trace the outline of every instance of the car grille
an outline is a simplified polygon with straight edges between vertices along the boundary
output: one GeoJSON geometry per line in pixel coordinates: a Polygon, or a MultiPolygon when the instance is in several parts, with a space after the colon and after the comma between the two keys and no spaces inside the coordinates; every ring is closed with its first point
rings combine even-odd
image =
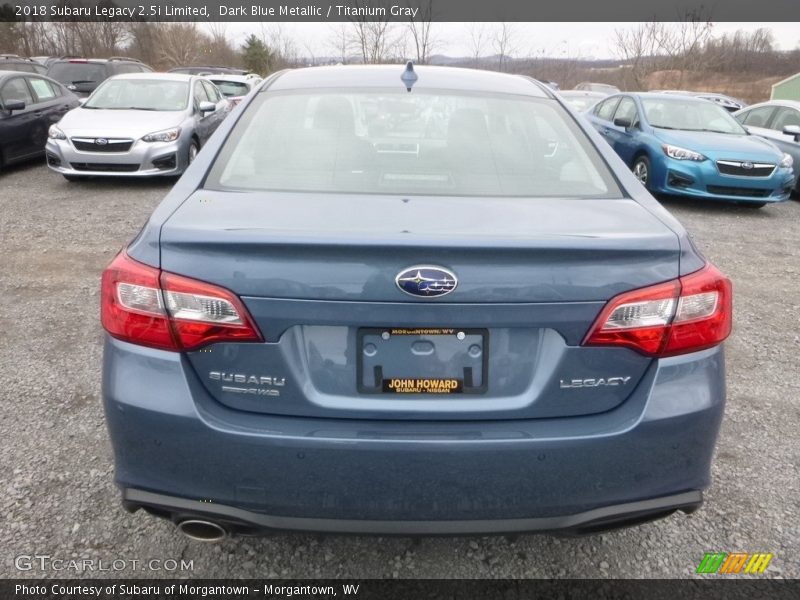
{"type": "Polygon", "coordinates": [[[738,197],[768,197],[771,193],[772,190],[766,189],[747,188],[709,185],[706,190],[711,194],[738,197]]]}
{"type": "Polygon", "coordinates": [[[114,153],[127,152],[131,147],[133,143],[133,139],[105,138],[72,138],[71,140],[74,147],[80,151],[100,153],[114,153]],[[98,140],[106,140],[105,144],[99,144],[95,142],[98,140]]]}
{"type": "Polygon", "coordinates": [[[134,172],[138,170],[140,165],[139,164],[115,163],[88,163],[84,162],[78,163],[72,162],[71,165],[73,169],[80,171],[93,171],[116,172],[134,172]]]}
{"type": "Polygon", "coordinates": [[[768,177],[774,172],[776,165],[768,163],[755,163],[748,161],[721,160],[716,163],[720,174],[744,177],[768,177]]]}

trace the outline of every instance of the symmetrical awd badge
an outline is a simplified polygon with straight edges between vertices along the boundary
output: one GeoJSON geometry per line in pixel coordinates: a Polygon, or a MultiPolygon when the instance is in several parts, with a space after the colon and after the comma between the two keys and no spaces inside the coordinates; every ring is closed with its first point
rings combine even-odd
{"type": "Polygon", "coordinates": [[[400,290],[410,295],[420,297],[436,297],[445,295],[455,290],[459,281],[455,274],[451,271],[442,267],[427,265],[419,265],[406,268],[395,277],[396,284],[400,290]]]}

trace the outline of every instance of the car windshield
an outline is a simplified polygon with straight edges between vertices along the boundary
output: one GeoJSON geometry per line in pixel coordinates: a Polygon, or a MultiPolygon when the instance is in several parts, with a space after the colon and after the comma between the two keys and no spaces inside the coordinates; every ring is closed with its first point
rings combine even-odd
{"type": "Polygon", "coordinates": [[[249,87],[248,83],[229,81],[224,80],[210,79],[220,90],[225,97],[234,97],[246,95],[249,91],[249,87]]]}
{"type": "Polygon", "coordinates": [[[94,83],[102,81],[106,78],[104,65],[95,63],[79,63],[65,62],[63,63],[56,63],[51,66],[48,72],[48,76],[64,84],[85,83],[94,83]]]}
{"type": "Polygon", "coordinates": [[[410,95],[403,87],[397,90],[321,90],[260,94],[238,122],[211,170],[207,185],[216,189],[227,189],[477,196],[620,197],[620,192],[606,166],[584,133],[554,100],[516,96],[427,91],[416,91],[410,95]]]}
{"type": "Polygon", "coordinates": [[[130,109],[160,111],[178,111],[185,110],[188,105],[188,82],[151,79],[112,79],[105,82],[90,98],[82,107],[90,109],[130,109]]]}
{"type": "Polygon", "coordinates": [[[698,131],[742,135],[747,133],[737,121],[725,110],[719,106],[706,100],[689,98],[643,98],[642,102],[646,118],[650,125],[657,128],[690,131],[698,131]]]}

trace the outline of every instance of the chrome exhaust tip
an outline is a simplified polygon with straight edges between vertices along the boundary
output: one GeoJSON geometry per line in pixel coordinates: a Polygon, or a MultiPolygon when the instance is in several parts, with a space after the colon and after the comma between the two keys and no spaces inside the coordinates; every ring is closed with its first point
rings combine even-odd
{"type": "Polygon", "coordinates": [[[182,521],[177,524],[177,529],[186,537],[193,540],[203,542],[218,542],[224,539],[227,535],[227,531],[220,525],[214,522],[197,519],[188,519],[182,521]]]}

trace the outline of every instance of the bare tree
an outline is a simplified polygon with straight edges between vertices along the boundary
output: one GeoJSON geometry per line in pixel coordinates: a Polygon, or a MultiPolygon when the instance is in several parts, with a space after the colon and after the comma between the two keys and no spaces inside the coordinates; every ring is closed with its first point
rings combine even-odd
{"type": "Polygon", "coordinates": [[[59,55],[60,51],[53,42],[50,24],[42,21],[16,22],[11,20],[0,23],[0,52],[19,54],[23,56],[46,55],[59,55]]]}
{"type": "Polygon", "coordinates": [[[186,23],[175,23],[161,24],[158,37],[159,51],[159,61],[166,66],[190,65],[195,64],[203,55],[203,50],[206,46],[208,37],[198,30],[197,23],[188,22],[186,23]]]}
{"type": "Polygon", "coordinates": [[[654,22],[643,23],[632,29],[614,31],[614,45],[617,56],[626,62],[628,79],[632,85],[627,85],[636,89],[645,89],[648,75],[656,70],[673,70],[671,84],[676,87],[682,87],[686,71],[694,71],[701,67],[705,67],[707,58],[703,53],[711,38],[713,25],[700,10],[687,12],[680,21],[674,23],[654,22]]]}
{"type": "Polygon", "coordinates": [[[467,45],[470,51],[470,57],[472,60],[472,67],[480,66],[481,59],[484,55],[486,46],[489,41],[489,33],[485,23],[472,23],[467,30],[467,45]]]}
{"type": "MultiPolygon", "coordinates": [[[[402,47],[403,40],[401,36],[396,36],[393,24],[386,20],[377,20],[371,16],[364,14],[351,18],[351,45],[356,48],[361,57],[363,63],[370,64],[385,62],[393,54],[405,53],[402,47]]],[[[353,4],[356,9],[376,8],[375,3],[367,4],[366,0],[356,0],[353,4]]]]}
{"type": "Polygon", "coordinates": [[[418,19],[413,17],[409,21],[407,25],[413,41],[417,64],[427,64],[431,54],[436,44],[436,40],[432,35],[433,13],[433,0],[427,0],[427,4],[419,5],[418,19]]]}
{"type": "Polygon", "coordinates": [[[682,86],[684,71],[694,71],[705,62],[702,53],[705,45],[711,37],[712,25],[699,11],[690,11],[684,19],[673,26],[663,24],[655,30],[659,52],[666,59],[664,63],[667,68],[679,72],[678,87],[682,86]]]}
{"type": "Polygon", "coordinates": [[[331,30],[327,45],[332,50],[333,54],[342,64],[346,64],[350,53],[352,49],[352,41],[350,32],[346,23],[337,23],[331,30]]]}
{"type": "Polygon", "coordinates": [[[271,70],[278,70],[299,65],[300,61],[297,46],[291,32],[281,24],[275,24],[266,28],[262,22],[260,37],[262,41],[269,50],[272,57],[271,66],[271,70]]]}
{"type": "Polygon", "coordinates": [[[140,21],[142,22],[132,22],[127,25],[130,43],[129,44],[128,53],[138,58],[144,62],[152,66],[160,66],[161,57],[160,48],[160,41],[161,31],[163,24],[157,23],[140,21]]]}
{"type": "Polygon", "coordinates": [[[507,69],[509,59],[511,55],[515,50],[516,38],[516,31],[512,23],[505,22],[501,22],[495,29],[492,39],[492,46],[498,58],[498,70],[502,72],[507,69]]]}
{"type": "Polygon", "coordinates": [[[638,90],[644,88],[646,77],[654,68],[658,52],[658,38],[654,35],[653,28],[660,28],[663,24],[655,22],[651,23],[643,23],[632,29],[617,29],[614,34],[613,45],[616,55],[625,63],[626,89],[633,89],[638,90]]]}

